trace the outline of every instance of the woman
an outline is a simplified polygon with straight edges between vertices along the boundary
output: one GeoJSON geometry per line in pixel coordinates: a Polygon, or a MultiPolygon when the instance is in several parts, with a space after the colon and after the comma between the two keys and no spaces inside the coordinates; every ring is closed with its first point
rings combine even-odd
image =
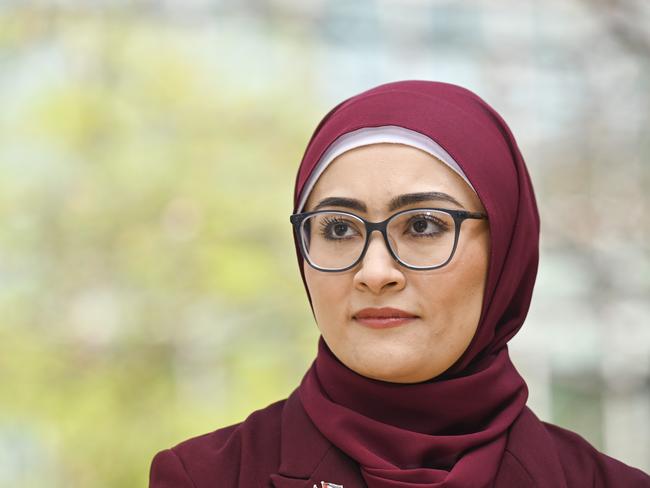
{"type": "Polygon", "coordinates": [[[150,488],[177,487],[380,488],[433,487],[650,487],[650,476],[600,453],[577,434],[539,420],[526,405],[527,386],[509,359],[507,343],[523,323],[529,307],[538,264],[539,217],[529,175],[512,134],[502,118],[478,96],[459,86],[427,81],[403,81],[381,85],[342,102],[324,117],[310,140],[297,174],[292,221],[300,271],[320,333],[317,357],[298,387],[288,398],[251,414],[245,421],[187,441],[157,454],[151,466],[150,488]]]}

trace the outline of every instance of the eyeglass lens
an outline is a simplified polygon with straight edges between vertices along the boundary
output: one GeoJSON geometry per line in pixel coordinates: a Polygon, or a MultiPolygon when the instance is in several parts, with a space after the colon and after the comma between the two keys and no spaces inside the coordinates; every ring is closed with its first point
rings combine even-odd
{"type": "MultiPolygon", "coordinates": [[[[447,212],[417,209],[412,211],[399,214],[390,220],[387,227],[388,240],[393,251],[401,261],[410,266],[423,267],[432,267],[442,264],[448,260],[453,250],[455,235],[455,221],[447,212]]],[[[336,212],[314,214],[304,220],[301,226],[301,238],[310,261],[319,268],[328,269],[339,269],[349,267],[360,257],[366,242],[366,229],[363,221],[353,216],[336,212]]]]}

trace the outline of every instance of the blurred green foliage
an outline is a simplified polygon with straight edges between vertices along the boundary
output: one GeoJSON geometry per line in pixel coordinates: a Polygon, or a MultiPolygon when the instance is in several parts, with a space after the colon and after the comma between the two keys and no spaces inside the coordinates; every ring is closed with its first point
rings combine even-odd
{"type": "Polygon", "coordinates": [[[282,398],[295,388],[314,354],[317,333],[298,273],[289,223],[295,170],[321,109],[308,106],[298,70],[286,75],[276,86],[241,86],[241,76],[218,61],[237,48],[225,37],[204,39],[161,22],[126,16],[42,16],[26,10],[19,15],[0,16],[0,42],[5,70],[0,129],[0,390],[0,486],[130,487],[146,486],[148,466],[155,452],[189,437],[242,420],[248,412],[282,398]]]}

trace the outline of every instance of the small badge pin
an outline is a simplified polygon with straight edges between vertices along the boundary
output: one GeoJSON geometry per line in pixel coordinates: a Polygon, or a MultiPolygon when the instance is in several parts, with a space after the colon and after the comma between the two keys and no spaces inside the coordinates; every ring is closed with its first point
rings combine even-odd
{"type": "MultiPolygon", "coordinates": [[[[336,484],[329,482],[321,481],[321,487],[319,488],[344,488],[343,485],[336,484]]],[[[313,488],[317,488],[319,487],[315,484],[314,483],[313,488]]]]}

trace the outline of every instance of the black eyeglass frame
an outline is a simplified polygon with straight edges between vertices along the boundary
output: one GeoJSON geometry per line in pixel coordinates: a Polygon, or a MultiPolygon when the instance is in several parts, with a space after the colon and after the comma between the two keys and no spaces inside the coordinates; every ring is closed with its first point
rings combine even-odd
{"type": "Polygon", "coordinates": [[[298,241],[301,254],[311,267],[319,271],[328,272],[339,272],[346,271],[356,266],[363,258],[369,246],[371,233],[376,230],[381,233],[387,248],[394,260],[406,268],[414,270],[431,270],[440,268],[448,264],[454,256],[457,246],[462,222],[467,219],[481,219],[488,220],[486,213],[461,210],[427,207],[429,208],[414,208],[402,210],[379,222],[369,221],[351,212],[335,210],[322,210],[292,214],[288,217],[293,226],[294,233],[298,241]],[[402,261],[393,250],[388,239],[387,230],[388,225],[391,220],[405,213],[415,211],[437,211],[446,213],[451,216],[455,224],[454,244],[449,257],[446,261],[438,265],[427,267],[412,266],[402,261]],[[324,213],[334,213],[348,216],[359,219],[364,223],[366,230],[366,236],[363,249],[358,258],[350,265],[344,268],[329,269],[320,267],[311,262],[305,249],[300,230],[303,221],[310,216],[324,213]]]}

